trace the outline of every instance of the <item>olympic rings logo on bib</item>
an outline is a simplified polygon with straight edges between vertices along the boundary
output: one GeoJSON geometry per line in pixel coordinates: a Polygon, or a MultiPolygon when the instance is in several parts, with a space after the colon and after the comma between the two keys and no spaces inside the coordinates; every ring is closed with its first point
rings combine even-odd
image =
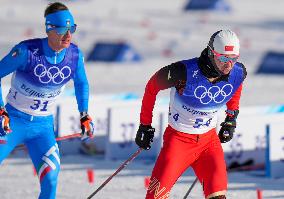
{"type": "Polygon", "coordinates": [[[231,94],[233,90],[233,86],[230,84],[226,84],[221,88],[217,86],[213,86],[208,89],[204,86],[198,86],[194,91],[194,96],[201,101],[200,102],[200,103],[205,104],[209,104],[212,100],[216,103],[221,103],[231,94]]]}
{"type": "Polygon", "coordinates": [[[47,69],[46,66],[42,65],[43,64],[38,64],[34,69],[34,75],[40,79],[38,80],[42,83],[46,84],[52,81],[55,84],[59,84],[61,83],[71,75],[71,69],[69,66],[65,66],[62,68],[61,69],[55,66],[53,66],[47,69]]]}

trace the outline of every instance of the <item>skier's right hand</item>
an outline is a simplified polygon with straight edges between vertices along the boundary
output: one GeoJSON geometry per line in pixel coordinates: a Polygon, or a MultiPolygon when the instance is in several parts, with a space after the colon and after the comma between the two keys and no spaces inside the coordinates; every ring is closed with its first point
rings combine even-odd
{"type": "Polygon", "coordinates": [[[141,148],[146,149],[144,150],[149,150],[151,148],[151,144],[153,141],[154,136],[155,128],[154,128],[150,125],[146,125],[140,124],[139,128],[136,135],[135,141],[137,145],[141,148]]]}
{"type": "Polygon", "coordinates": [[[10,128],[10,121],[9,116],[7,112],[4,107],[0,107],[0,122],[1,126],[0,131],[0,136],[6,136],[8,133],[12,132],[10,128]]]}

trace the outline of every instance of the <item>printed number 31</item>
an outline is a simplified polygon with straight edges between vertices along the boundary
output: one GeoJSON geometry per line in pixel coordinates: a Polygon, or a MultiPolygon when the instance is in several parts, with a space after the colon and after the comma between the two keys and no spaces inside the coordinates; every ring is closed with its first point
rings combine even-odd
{"type": "Polygon", "coordinates": [[[34,100],[34,104],[31,106],[29,107],[34,110],[40,109],[38,108],[42,105],[40,104],[43,104],[43,107],[39,110],[42,111],[47,111],[47,109],[48,101],[45,101],[41,102],[41,100],[34,100]]]}

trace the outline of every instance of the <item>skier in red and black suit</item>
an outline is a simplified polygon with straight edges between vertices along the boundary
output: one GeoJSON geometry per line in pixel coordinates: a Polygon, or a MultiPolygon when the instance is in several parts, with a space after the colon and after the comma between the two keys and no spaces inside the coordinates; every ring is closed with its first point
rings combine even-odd
{"type": "Polygon", "coordinates": [[[169,124],[165,131],[163,138],[164,140],[163,145],[153,170],[151,178],[151,182],[147,191],[146,199],[164,199],[169,197],[170,190],[177,180],[187,168],[191,166],[203,187],[205,198],[216,199],[222,199],[226,198],[227,182],[227,176],[226,167],[223,150],[221,144],[231,140],[236,126],[236,121],[239,111],[239,102],[241,95],[243,82],[246,77],[246,70],[243,64],[238,62],[240,45],[239,40],[236,34],[229,30],[220,30],[212,35],[207,46],[202,52],[200,57],[181,61],[172,64],[161,69],[153,75],[147,84],[143,98],[140,119],[140,124],[135,140],[138,146],[149,151],[154,135],[155,129],[151,127],[152,119],[152,114],[158,92],[167,88],[171,88],[168,120],[169,124]],[[226,116],[225,121],[221,123],[221,128],[217,136],[216,130],[217,122],[217,112],[223,105],[227,106],[226,116]]]}

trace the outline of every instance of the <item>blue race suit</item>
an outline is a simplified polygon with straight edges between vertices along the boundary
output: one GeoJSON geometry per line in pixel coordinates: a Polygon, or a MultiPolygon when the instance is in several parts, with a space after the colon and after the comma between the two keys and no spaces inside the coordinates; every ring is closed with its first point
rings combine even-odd
{"type": "MultiPolygon", "coordinates": [[[[57,98],[62,92],[66,83],[72,78],[74,82],[75,91],[79,112],[88,111],[89,87],[85,72],[82,53],[77,46],[71,43],[69,47],[59,52],[55,52],[49,47],[47,38],[42,39],[35,39],[23,41],[14,47],[9,54],[0,61],[0,78],[1,78],[13,72],[10,91],[7,96],[7,100],[6,109],[10,117],[10,126],[13,131],[5,136],[6,144],[0,144],[0,164],[18,144],[23,143],[27,146],[29,153],[40,180],[41,190],[39,197],[41,199],[54,199],[56,194],[57,179],[60,168],[60,163],[59,152],[54,133],[52,112],[57,98]]],[[[4,106],[2,95],[0,92],[0,105],[4,106]]]]}

